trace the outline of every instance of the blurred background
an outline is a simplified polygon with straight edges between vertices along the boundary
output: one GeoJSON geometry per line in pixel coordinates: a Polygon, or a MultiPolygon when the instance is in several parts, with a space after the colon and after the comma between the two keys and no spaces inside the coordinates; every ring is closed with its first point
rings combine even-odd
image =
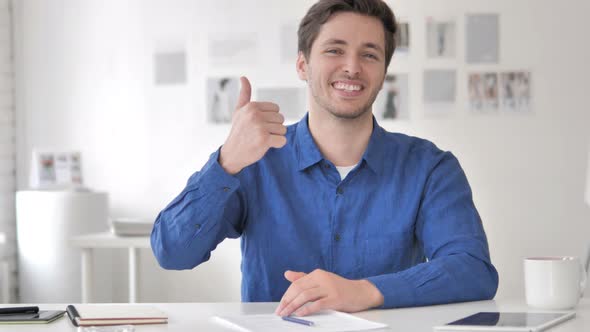
{"type": "MultiPolygon", "coordinates": [[[[91,264],[93,302],[129,302],[129,278],[137,277],[137,302],[240,301],[240,261],[239,240],[227,240],[214,251],[210,261],[190,271],[167,271],[160,269],[148,247],[137,249],[138,256],[129,254],[130,243],[97,248],[86,262],[79,246],[72,245],[75,235],[109,231],[112,220],[128,218],[151,221],[183,188],[187,180],[224,141],[230,129],[227,116],[220,115],[235,96],[237,76],[246,75],[253,84],[254,99],[274,100],[289,113],[289,122],[296,122],[305,112],[305,84],[297,79],[295,68],[297,24],[314,0],[0,0],[0,217],[1,301],[6,302],[81,302],[81,265],[91,264]],[[59,184],[59,174],[47,179],[47,153],[74,152],[68,181],[59,184]],[[129,259],[137,263],[137,270],[128,270],[129,259]],[[80,191],[82,185],[93,192],[80,191]]],[[[426,138],[458,157],[468,177],[488,236],[492,259],[500,274],[499,298],[524,297],[522,259],[527,256],[563,255],[584,256],[590,240],[590,115],[588,103],[590,45],[587,41],[589,1],[507,0],[387,0],[403,25],[403,41],[388,70],[390,76],[373,112],[385,129],[426,138]]],[[[59,171],[59,157],[52,165],[59,171]]],[[[144,245],[147,238],[135,237],[144,245]]]]}

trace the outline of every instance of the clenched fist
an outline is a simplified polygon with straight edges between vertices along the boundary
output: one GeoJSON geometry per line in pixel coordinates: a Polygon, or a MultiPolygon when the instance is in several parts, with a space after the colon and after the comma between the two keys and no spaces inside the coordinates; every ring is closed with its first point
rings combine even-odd
{"type": "Polygon", "coordinates": [[[286,128],[283,124],[284,118],[279,112],[279,107],[276,103],[250,101],[251,97],[251,86],[249,80],[245,77],[240,77],[241,88],[235,113],[232,118],[232,127],[229,135],[222,147],[220,152],[219,161],[222,168],[228,173],[233,175],[238,173],[244,168],[260,160],[270,148],[282,148],[286,143],[286,128]]]}

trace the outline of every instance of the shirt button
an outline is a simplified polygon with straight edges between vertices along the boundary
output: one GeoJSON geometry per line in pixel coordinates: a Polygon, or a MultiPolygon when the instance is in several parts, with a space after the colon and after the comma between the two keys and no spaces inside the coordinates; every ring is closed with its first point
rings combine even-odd
{"type": "Polygon", "coordinates": [[[328,164],[324,164],[324,168],[327,169],[331,168],[330,167],[330,165],[328,164]]]}
{"type": "Polygon", "coordinates": [[[335,242],[339,242],[341,239],[341,238],[340,234],[335,234],[334,238],[335,242]]]}
{"type": "Polygon", "coordinates": [[[337,194],[342,195],[344,193],[343,189],[339,187],[338,189],[337,187],[337,194]]]}
{"type": "Polygon", "coordinates": [[[202,228],[201,227],[201,224],[195,224],[195,228],[198,229],[202,228]]]}
{"type": "Polygon", "coordinates": [[[226,192],[230,191],[230,188],[229,187],[225,187],[224,186],[223,191],[226,192]]]}

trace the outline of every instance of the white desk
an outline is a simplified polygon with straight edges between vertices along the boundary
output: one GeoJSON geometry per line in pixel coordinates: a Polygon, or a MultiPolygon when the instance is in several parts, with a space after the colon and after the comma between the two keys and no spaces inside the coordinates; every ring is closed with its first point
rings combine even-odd
{"type": "Polygon", "coordinates": [[[93,270],[92,263],[93,249],[104,248],[124,248],[128,249],[129,281],[129,303],[133,303],[137,302],[138,296],[138,249],[143,248],[150,248],[150,238],[147,236],[129,236],[125,237],[117,236],[109,232],[77,236],[72,238],[73,245],[82,249],[82,253],[81,258],[82,262],[81,266],[82,274],[82,303],[88,303],[92,301],[93,270]]]}
{"type": "MultiPolygon", "coordinates": [[[[534,311],[527,308],[522,299],[513,301],[486,301],[413,308],[382,310],[373,310],[355,314],[363,318],[387,324],[390,329],[370,330],[373,331],[433,332],[432,326],[441,325],[479,311],[491,311],[495,310],[514,311],[534,311]]],[[[169,317],[169,324],[135,326],[136,332],[146,332],[167,331],[176,332],[197,331],[218,332],[225,331],[229,332],[235,331],[219,325],[210,319],[213,315],[226,314],[247,314],[272,313],[279,303],[162,303],[153,305],[168,313],[169,317]]],[[[549,332],[579,332],[590,331],[590,299],[583,299],[576,309],[576,317],[550,329],[549,332]]],[[[0,331],[14,331],[75,332],[76,328],[72,325],[67,316],[47,325],[22,325],[0,326],[0,331]]],[[[42,304],[39,309],[60,309],[65,310],[66,304],[42,304]]],[[[6,303],[0,306],[14,306],[6,303]]]]}

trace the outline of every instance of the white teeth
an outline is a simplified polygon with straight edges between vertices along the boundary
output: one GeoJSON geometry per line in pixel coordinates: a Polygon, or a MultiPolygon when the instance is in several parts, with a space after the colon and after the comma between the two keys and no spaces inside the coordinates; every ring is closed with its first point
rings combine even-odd
{"type": "Polygon", "coordinates": [[[334,88],[341,90],[353,91],[357,91],[361,90],[361,86],[360,85],[356,85],[346,84],[339,82],[333,84],[334,88]]]}

